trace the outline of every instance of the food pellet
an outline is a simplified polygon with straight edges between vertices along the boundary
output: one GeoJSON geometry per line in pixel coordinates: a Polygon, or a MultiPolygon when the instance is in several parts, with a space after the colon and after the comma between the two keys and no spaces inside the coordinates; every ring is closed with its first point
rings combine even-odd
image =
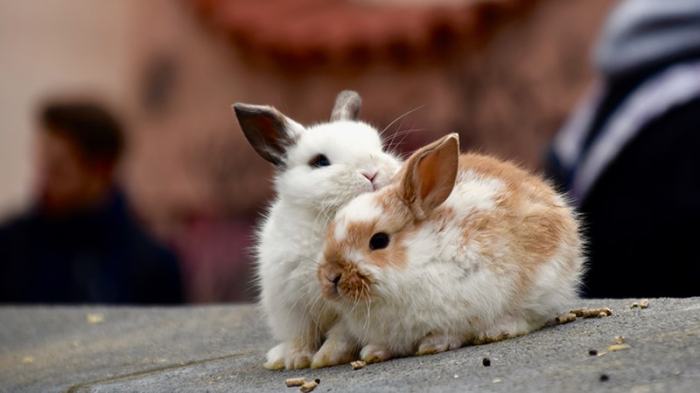
{"type": "Polygon", "coordinates": [[[312,381],[308,381],[302,384],[300,387],[299,391],[303,393],[307,393],[313,391],[318,385],[318,383],[314,380],[312,381]]]}
{"type": "Polygon", "coordinates": [[[645,309],[649,307],[649,300],[647,299],[642,299],[638,302],[635,302],[631,304],[630,308],[636,308],[645,309]]]}
{"type": "Polygon", "coordinates": [[[608,346],[608,348],[607,348],[609,352],[613,352],[623,350],[629,349],[631,347],[627,344],[615,344],[608,346]]]}
{"type": "Polygon", "coordinates": [[[570,313],[573,313],[576,317],[589,318],[597,318],[604,317],[612,315],[612,310],[607,307],[602,308],[592,308],[594,309],[587,308],[583,308],[571,310],[570,313]]]}
{"type": "Polygon", "coordinates": [[[613,338],[613,343],[616,344],[624,344],[625,342],[625,340],[623,336],[618,335],[613,338]]]}
{"type": "Polygon", "coordinates": [[[362,360],[358,360],[350,363],[354,371],[362,368],[366,366],[366,362],[362,360]]]}
{"type": "Polygon", "coordinates": [[[590,349],[588,353],[591,356],[596,356],[598,355],[598,351],[594,349],[590,349]]]}
{"type": "Polygon", "coordinates": [[[606,374],[601,374],[599,379],[600,379],[601,382],[605,382],[609,380],[609,376],[606,374]]]}
{"type": "Polygon", "coordinates": [[[298,378],[289,378],[285,380],[286,386],[289,387],[301,386],[302,385],[305,383],[305,379],[300,377],[296,377],[298,378]]]}
{"type": "Polygon", "coordinates": [[[490,359],[488,358],[483,358],[482,361],[483,366],[486,367],[490,367],[491,363],[490,359]]]}
{"type": "Polygon", "coordinates": [[[98,324],[104,322],[104,315],[100,313],[88,313],[86,316],[86,321],[90,324],[98,324]]]}
{"type": "Polygon", "coordinates": [[[558,316],[555,320],[557,324],[563,324],[571,322],[576,320],[576,315],[573,313],[569,313],[558,316]]]}

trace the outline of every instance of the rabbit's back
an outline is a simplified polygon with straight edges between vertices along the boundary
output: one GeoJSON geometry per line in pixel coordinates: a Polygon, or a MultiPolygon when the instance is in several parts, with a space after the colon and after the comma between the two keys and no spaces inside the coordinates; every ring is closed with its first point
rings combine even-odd
{"type": "Polygon", "coordinates": [[[442,208],[451,211],[461,232],[461,248],[472,252],[464,255],[466,263],[473,264],[473,254],[478,258],[478,264],[505,277],[512,278],[511,300],[509,304],[511,309],[527,309],[543,315],[550,315],[569,301],[575,298],[583,266],[582,244],[576,215],[565,199],[540,177],[531,174],[511,163],[480,154],[465,154],[460,156],[457,183],[453,192],[442,208]]]}

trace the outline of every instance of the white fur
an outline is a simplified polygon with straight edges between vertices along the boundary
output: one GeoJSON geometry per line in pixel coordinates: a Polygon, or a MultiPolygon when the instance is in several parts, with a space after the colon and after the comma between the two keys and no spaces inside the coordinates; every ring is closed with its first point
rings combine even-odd
{"type": "Polygon", "coordinates": [[[503,189],[504,185],[501,180],[480,175],[472,170],[459,173],[453,192],[444,203],[445,206],[452,207],[457,214],[464,216],[471,213],[472,210],[479,210],[492,209],[495,205],[496,197],[503,189]]]}
{"type": "MultiPolygon", "coordinates": [[[[505,333],[511,336],[523,334],[540,327],[548,320],[558,315],[564,306],[574,300],[582,267],[581,242],[576,232],[564,237],[558,250],[551,259],[542,263],[530,288],[524,293],[515,293],[521,262],[506,238],[490,237],[489,249],[496,251],[488,256],[481,252],[485,245],[477,239],[464,240],[463,218],[476,213],[500,208],[496,202],[508,192],[500,179],[486,177],[470,170],[458,174],[455,188],[443,206],[454,210],[456,216],[446,222],[425,225],[402,242],[407,248],[408,261],[405,267],[385,266],[381,268],[361,260],[362,251],[354,249],[344,250],[346,259],[357,264],[358,269],[372,277],[372,300],[359,305],[346,300],[336,302],[348,331],[365,349],[360,354],[370,360],[385,359],[387,352],[394,356],[452,349],[456,344],[495,338],[505,333]]],[[[377,212],[378,201],[391,190],[386,189],[356,198],[339,212],[335,225],[346,226],[355,221],[353,217],[364,210],[361,220],[378,219],[377,230],[384,230],[382,212],[377,212]]],[[[554,201],[569,214],[574,214],[558,195],[554,201]]],[[[528,214],[543,205],[536,204],[517,214],[528,214]]]]}
{"type": "Polygon", "coordinates": [[[336,221],[339,225],[335,226],[334,236],[337,241],[343,241],[347,233],[347,224],[351,221],[355,222],[366,221],[370,221],[381,215],[382,211],[378,204],[375,203],[371,194],[364,194],[359,196],[358,195],[359,202],[353,204],[346,209],[343,209],[343,213],[336,217],[336,221]]]}
{"type": "Polygon", "coordinates": [[[359,194],[374,190],[372,184],[362,175],[362,171],[377,172],[375,187],[386,185],[399,167],[399,159],[383,151],[378,131],[365,123],[352,121],[337,121],[313,126],[306,129],[295,123],[291,123],[298,135],[296,144],[288,148],[284,168],[276,175],[275,184],[277,195],[259,232],[257,247],[257,274],[261,290],[260,302],[274,337],[283,343],[269,351],[266,368],[290,368],[305,367],[309,356],[317,349],[324,335],[336,319],[336,315],[321,297],[318,283],[315,278],[322,245],[328,223],[338,208],[359,194]],[[331,162],[330,166],[319,168],[309,167],[309,161],[318,154],[325,154],[331,162]]]}

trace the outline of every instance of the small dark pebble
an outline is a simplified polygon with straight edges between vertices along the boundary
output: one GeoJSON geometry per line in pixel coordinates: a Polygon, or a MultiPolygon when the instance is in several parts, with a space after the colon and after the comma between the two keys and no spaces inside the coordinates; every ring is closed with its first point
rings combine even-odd
{"type": "Polygon", "coordinates": [[[605,382],[609,380],[609,376],[606,374],[601,374],[600,376],[600,380],[601,382],[605,382]]]}
{"type": "Polygon", "coordinates": [[[594,349],[590,349],[588,353],[591,356],[596,356],[598,355],[598,351],[594,349]]]}
{"type": "Polygon", "coordinates": [[[491,362],[489,358],[483,358],[482,363],[484,367],[489,367],[491,364],[491,362]]]}
{"type": "Polygon", "coordinates": [[[320,384],[320,380],[318,377],[316,380],[315,378],[315,382],[318,384],[320,384]]]}

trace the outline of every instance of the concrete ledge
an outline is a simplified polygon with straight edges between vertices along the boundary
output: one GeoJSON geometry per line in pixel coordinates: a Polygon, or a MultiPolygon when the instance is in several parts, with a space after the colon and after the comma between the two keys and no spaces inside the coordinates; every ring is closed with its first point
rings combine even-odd
{"type": "Polygon", "coordinates": [[[697,392],[700,385],[700,298],[683,299],[651,299],[649,308],[644,310],[628,308],[634,300],[585,300],[571,307],[611,307],[615,313],[608,318],[579,320],[568,324],[542,330],[523,337],[486,345],[466,347],[459,350],[430,356],[399,359],[353,371],[349,366],[294,372],[272,372],[261,368],[264,352],[273,344],[256,309],[249,305],[163,308],[112,307],[0,307],[0,392],[246,392],[250,391],[293,392],[298,390],[284,387],[284,379],[295,376],[321,378],[321,383],[314,392],[418,391],[479,392],[697,392]],[[631,348],[599,356],[589,356],[589,348],[604,352],[616,335],[623,335],[631,348]],[[491,367],[482,366],[482,357],[491,359],[491,367]],[[603,374],[609,378],[601,382],[603,374]]]}

